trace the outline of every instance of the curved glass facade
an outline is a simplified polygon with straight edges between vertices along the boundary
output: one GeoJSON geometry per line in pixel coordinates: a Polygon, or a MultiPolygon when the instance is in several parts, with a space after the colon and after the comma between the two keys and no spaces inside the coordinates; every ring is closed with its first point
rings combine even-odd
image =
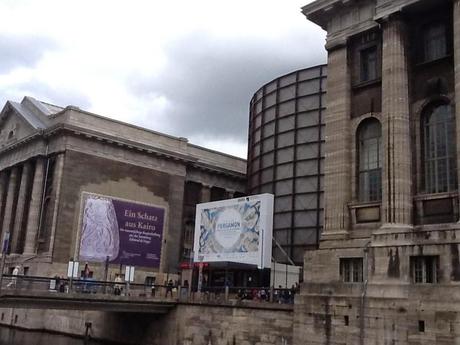
{"type": "Polygon", "coordinates": [[[273,256],[277,262],[289,262],[283,251],[297,264],[303,264],[303,257],[305,250],[317,248],[323,221],[323,201],[324,119],[327,65],[323,65],[296,71],[278,78],[266,84],[256,92],[251,100],[250,107],[249,141],[248,150],[248,194],[269,193],[275,194],[274,237],[283,250],[276,245],[273,249],[273,256]]]}

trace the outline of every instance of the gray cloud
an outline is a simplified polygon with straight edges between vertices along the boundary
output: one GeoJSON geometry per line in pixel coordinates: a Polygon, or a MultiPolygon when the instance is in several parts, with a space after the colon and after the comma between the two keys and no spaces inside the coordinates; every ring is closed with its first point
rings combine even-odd
{"type": "MultiPolygon", "coordinates": [[[[169,45],[167,51],[168,65],[162,74],[153,80],[140,78],[131,81],[132,91],[141,97],[154,94],[164,96],[172,103],[168,115],[170,121],[168,131],[175,135],[189,137],[195,135],[202,135],[213,139],[224,138],[246,142],[247,138],[248,114],[249,102],[253,94],[262,86],[269,81],[292,71],[325,62],[326,56],[323,46],[324,42],[318,37],[318,33],[311,34],[307,33],[295,33],[273,40],[238,39],[221,41],[209,35],[201,33],[194,33],[169,45]]],[[[155,129],[155,124],[144,124],[155,129]]]]}
{"type": "Polygon", "coordinates": [[[29,95],[41,101],[48,102],[60,106],[64,107],[68,105],[73,105],[78,107],[81,109],[86,110],[91,107],[91,103],[89,99],[82,93],[77,90],[71,90],[59,88],[54,88],[54,87],[39,81],[35,81],[33,82],[29,82],[25,85],[23,89],[24,95],[29,95]]]}
{"type": "Polygon", "coordinates": [[[0,74],[7,72],[12,69],[18,67],[33,67],[40,59],[45,52],[56,48],[56,43],[49,38],[29,35],[15,35],[0,33],[0,53],[1,59],[0,70],[0,74]]]}
{"type": "Polygon", "coordinates": [[[15,85],[14,90],[0,90],[0,103],[2,108],[8,99],[9,100],[20,102],[24,96],[31,96],[39,100],[64,107],[68,105],[75,105],[82,109],[90,109],[91,103],[88,98],[77,90],[71,90],[59,88],[56,88],[38,80],[32,80],[25,83],[15,85]]]}

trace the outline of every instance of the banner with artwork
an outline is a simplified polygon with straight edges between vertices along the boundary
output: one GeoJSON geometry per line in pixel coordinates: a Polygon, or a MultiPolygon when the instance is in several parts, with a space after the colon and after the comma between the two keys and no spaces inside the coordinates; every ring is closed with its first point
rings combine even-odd
{"type": "Polygon", "coordinates": [[[165,215],[165,209],[157,206],[95,194],[84,192],[82,196],[82,206],[79,257],[80,261],[104,262],[108,256],[109,263],[114,263],[133,266],[159,267],[160,263],[165,215]]]}
{"type": "Polygon", "coordinates": [[[269,194],[262,194],[242,198],[199,204],[196,209],[195,235],[194,248],[194,261],[199,262],[231,262],[255,265],[261,268],[270,267],[272,247],[273,195],[269,194]]]}

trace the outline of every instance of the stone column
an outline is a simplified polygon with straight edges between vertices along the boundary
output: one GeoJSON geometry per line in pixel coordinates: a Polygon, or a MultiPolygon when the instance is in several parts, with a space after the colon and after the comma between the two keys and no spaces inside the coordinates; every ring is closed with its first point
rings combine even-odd
{"type": "Polygon", "coordinates": [[[42,203],[45,168],[45,159],[41,157],[37,158],[34,176],[33,181],[32,191],[29,209],[28,220],[26,231],[26,234],[24,250],[24,254],[35,254],[37,246],[37,237],[40,220],[40,216],[42,203]]]}
{"type": "Polygon", "coordinates": [[[164,259],[163,264],[163,271],[176,273],[177,269],[177,264],[181,257],[181,239],[183,228],[182,229],[183,219],[183,212],[185,177],[183,176],[170,176],[169,197],[168,196],[169,208],[169,215],[168,228],[165,232],[164,237],[166,241],[166,246],[163,246],[164,250],[161,255],[164,259]]]}
{"type": "Polygon", "coordinates": [[[409,108],[409,93],[407,59],[404,24],[398,14],[386,20],[383,24],[382,77],[382,116],[383,122],[382,127],[384,162],[382,184],[383,194],[382,199],[383,213],[383,224],[382,228],[398,226],[408,227],[412,222],[412,191],[410,127],[409,108]]]}
{"type": "Polygon", "coordinates": [[[18,177],[18,168],[14,166],[11,170],[9,179],[5,206],[3,223],[2,228],[2,235],[1,240],[3,240],[6,232],[11,232],[14,220],[14,214],[13,216],[16,186],[18,177]]]}
{"type": "Polygon", "coordinates": [[[200,200],[201,203],[209,202],[211,199],[211,186],[209,185],[202,184],[200,200]]]}
{"type": "MultiPolygon", "coordinates": [[[[0,172],[0,211],[5,208],[4,207],[3,203],[6,202],[5,194],[7,190],[7,183],[8,177],[6,172],[5,170],[0,172]]],[[[0,213],[0,225],[3,223],[4,211],[1,215],[0,213]]],[[[1,230],[0,228],[0,232],[1,234],[1,230]]]]}
{"type": "Polygon", "coordinates": [[[52,255],[54,246],[54,241],[56,232],[58,213],[59,209],[62,180],[64,165],[64,153],[57,154],[53,176],[53,184],[52,188],[54,196],[53,216],[52,220],[51,233],[49,243],[49,247],[48,251],[49,255],[52,255]]]}
{"type": "Polygon", "coordinates": [[[456,136],[457,144],[456,142],[457,156],[457,180],[459,185],[458,189],[460,192],[460,0],[453,0],[453,21],[454,55],[454,63],[455,85],[455,106],[456,128],[456,136]]]}
{"type": "Polygon", "coordinates": [[[351,163],[350,102],[350,81],[346,46],[333,48],[328,54],[327,107],[325,118],[325,133],[326,137],[325,150],[326,154],[325,161],[325,215],[324,228],[322,236],[323,240],[339,238],[347,235],[349,228],[350,219],[348,204],[351,200],[351,163]]]}
{"type": "Polygon", "coordinates": [[[20,253],[20,249],[19,246],[23,231],[22,227],[25,214],[25,209],[27,197],[27,193],[29,193],[29,185],[31,169],[31,165],[30,162],[26,162],[23,167],[20,183],[20,187],[17,202],[15,220],[14,225],[14,229],[12,233],[10,238],[11,244],[11,253],[20,253]]]}

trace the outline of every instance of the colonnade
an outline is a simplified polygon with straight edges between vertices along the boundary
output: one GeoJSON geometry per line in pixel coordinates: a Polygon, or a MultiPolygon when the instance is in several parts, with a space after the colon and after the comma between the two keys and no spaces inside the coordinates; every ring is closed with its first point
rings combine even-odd
{"type": "MultiPolygon", "coordinates": [[[[38,249],[39,238],[43,232],[42,225],[43,224],[44,208],[45,191],[49,190],[52,194],[56,188],[55,178],[62,176],[61,172],[63,167],[63,154],[59,154],[53,158],[40,156],[33,158],[4,170],[0,172],[0,200],[1,204],[0,212],[1,239],[4,239],[7,233],[9,233],[9,241],[8,254],[16,254],[33,255],[37,253],[38,249]],[[54,171],[50,171],[50,161],[55,158],[54,171]],[[49,186],[49,175],[51,174],[55,177],[49,186]]],[[[52,215],[53,219],[57,215],[55,211],[52,215]]],[[[54,204],[54,209],[58,206],[54,204]]]]}

